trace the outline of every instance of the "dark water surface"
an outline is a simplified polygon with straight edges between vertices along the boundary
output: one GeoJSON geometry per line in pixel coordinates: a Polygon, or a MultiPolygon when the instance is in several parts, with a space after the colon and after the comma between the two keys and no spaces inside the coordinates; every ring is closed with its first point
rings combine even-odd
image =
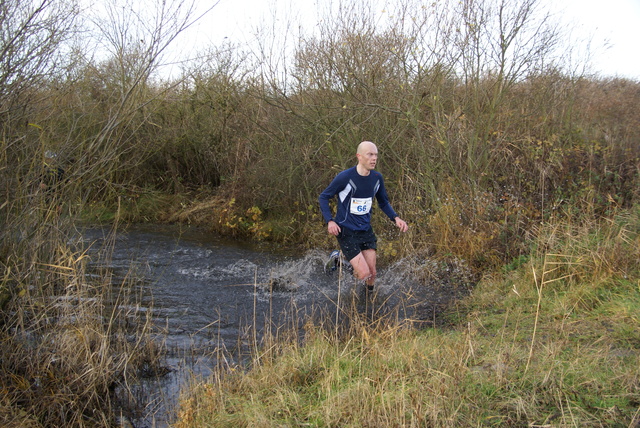
{"type": "MultiPolygon", "coordinates": [[[[265,246],[238,243],[201,230],[182,227],[153,225],[132,227],[117,233],[109,262],[116,284],[132,273],[143,280],[142,304],[138,311],[152,311],[154,323],[167,352],[165,364],[168,370],[160,376],[150,376],[130,391],[141,408],[140,413],[129,418],[134,427],[165,427],[171,422],[180,390],[189,379],[207,377],[224,349],[226,355],[236,355],[268,327],[272,332],[281,327],[301,325],[310,315],[332,317],[338,312],[336,304],[355,300],[363,312],[373,318],[392,316],[401,322],[407,320],[419,326],[430,325],[439,309],[467,285],[454,282],[466,282],[466,273],[454,272],[459,266],[434,265],[426,270],[432,277],[425,280],[425,260],[420,261],[420,279],[415,275],[416,261],[403,260],[380,270],[375,292],[368,294],[361,285],[355,286],[352,276],[326,275],[322,269],[329,253],[322,251],[297,252],[293,249],[275,251],[265,246]]],[[[93,228],[83,232],[84,239],[98,252],[110,231],[93,228]]]]}

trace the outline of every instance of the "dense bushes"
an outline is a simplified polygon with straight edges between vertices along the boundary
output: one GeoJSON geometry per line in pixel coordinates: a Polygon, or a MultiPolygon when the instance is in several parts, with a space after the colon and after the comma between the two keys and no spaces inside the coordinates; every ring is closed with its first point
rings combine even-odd
{"type": "Polygon", "coordinates": [[[498,265],[520,255],[530,225],[560,216],[580,214],[608,215],[637,201],[639,153],[637,108],[640,103],[640,84],[629,80],[570,75],[561,69],[556,48],[562,39],[548,16],[535,13],[535,2],[527,1],[501,8],[502,22],[492,17],[492,1],[470,7],[464,2],[453,8],[405,9],[386,25],[374,25],[372,11],[364,6],[345,7],[339,16],[328,16],[317,35],[300,37],[291,69],[272,70],[260,59],[232,45],[209,50],[206,60],[186,71],[179,82],[146,83],[130,95],[140,107],[110,127],[100,121],[121,102],[122,82],[107,72],[112,63],[88,67],[76,79],[57,81],[54,97],[62,114],[37,119],[46,132],[44,146],[59,146],[71,132],[81,142],[84,135],[99,134],[100,138],[58,149],[71,152],[75,168],[104,170],[98,181],[87,179],[86,197],[115,202],[145,189],[174,193],[213,191],[223,205],[233,200],[238,218],[255,206],[276,231],[270,238],[304,240],[310,229],[321,226],[314,218],[317,194],[338,170],[353,164],[353,149],[360,140],[375,140],[381,152],[380,169],[385,174],[394,204],[412,225],[414,236],[437,252],[454,252],[481,265],[498,265]],[[540,34],[534,41],[525,38],[534,26],[540,34]],[[474,20],[488,27],[477,33],[474,20]]]}
{"type": "MultiPolygon", "coordinates": [[[[148,203],[158,197],[140,198],[141,193],[187,194],[194,204],[161,204],[157,211],[187,207],[192,212],[209,195],[223,207],[233,201],[233,215],[240,218],[253,208],[259,209],[269,237],[316,245],[323,241],[307,239],[319,227],[316,197],[338,170],[353,164],[353,148],[365,138],[378,143],[381,155],[379,168],[385,175],[394,205],[412,225],[411,246],[427,246],[436,253],[456,253],[482,267],[502,264],[526,251],[523,244],[531,225],[567,215],[606,216],[637,201],[639,156],[637,107],[640,103],[640,83],[624,79],[608,79],[567,73],[562,57],[565,40],[550,17],[537,11],[535,0],[516,2],[460,2],[398,7],[382,23],[369,5],[342,3],[337,13],[326,15],[313,34],[300,34],[295,45],[278,52],[264,48],[250,49],[231,44],[206,48],[201,63],[191,63],[174,82],[153,76],[160,48],[114,41],[113,57],[97,61],[81,60],[68,64],[69,73],[50,73],[21,94],[10,94],[12,106],[18,96],[24,103],[24,110],[4,116],[3,179],[9,217],[18,213],[20,203],[28,201],[44,170],[44,153],[53,151],[71,186],[66,186],[63,204],[69,213],[93,206],[134,209],[126,218],[135,219],[135,212],[145,212],[139,219],[180,218],[180,213],[153,214],[148,203]],[[135,203],[141,200],[148,202],[142,211],[135,203]]],[[[208,224],[227,224],[207,218],[208,224]]]]}

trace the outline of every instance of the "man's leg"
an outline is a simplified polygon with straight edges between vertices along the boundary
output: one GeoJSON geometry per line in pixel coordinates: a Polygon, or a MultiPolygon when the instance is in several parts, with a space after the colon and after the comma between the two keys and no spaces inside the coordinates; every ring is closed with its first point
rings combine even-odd
{"type": "Polygon", "coordinates": [[[363,280],[369,289],[373,289],[376,275],[376,250],[368,249],[364,250],[355,257],[350,260],[350,262],[353,267],[356,278],[363,280]]]}

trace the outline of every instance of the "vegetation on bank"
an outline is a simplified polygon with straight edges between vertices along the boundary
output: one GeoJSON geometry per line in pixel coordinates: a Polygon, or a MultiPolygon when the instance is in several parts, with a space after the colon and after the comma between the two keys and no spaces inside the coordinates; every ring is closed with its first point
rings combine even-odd
{"type": "MultiPolygon", "coordinates": [[[[307,345],[286,352],[282,343],[274,347],[286,360],[262,358],[265,367],[291,364],[301,376],[281,380],[284,390],[269,397],[293,400],[280,408],[243,392],[263,367],[213,384],[246,411],[248,397],[268,410],[254,409],[257,420],[318,421],[332,426],[343,397],[368,396],[372,400],[350,411],[377,408],[372,417],[441,421],[445,420],[508,421],[496,417],[503,408],[509,421],[557,421],[634,420],[630,410],[638,393],[630,364],[637,349],[633,325],[637,306],[637,212],[640,184],[640,82],[593,75],[571,60],[574,46],[536,0],[408,2],[389,4],[386,22],[380,22],[372,5],[356,1],[342,1],[338,13],[328,12],[312,33],[286,34],[297,46],[262,43],[284,35],[259,33],[253,46],[206,46],[199,59],[186,63],[179,77],[164,80],[158,71],[167,47],[194,20],[189,1],[149,2],[122,0],[124,7],[106,1],[103,8],[80,9],[74,0],[44,0],[38,3],[13,0],[3,2],[0,71],[0,361],[0,424],[24,426],[106,426],[117,421],[116,389],[123,391],[162,356],[149,336],[148,320],[127,309],[137,306],[135,274],[116,285],[108,268],[110,241],[90,255],[77,230],[83,222],[108,222],[116,233],[123,221],[194,223],[240,239],[259,239],[291,246],[320,247],[333,243],[320,222],[316,196],[338,171],[353,164],[354,147],[363,139],[375,141],[393,205],[411,225],[410,233],[399,236],[375,215],[382,259],[416,253],[464,259],[483,280],[474,294],[450,317],[451,329],[413,333],[395,325],[354,327],[351,341],[329,335],[321,326],[310,327],[307,345]],[[415,401],[420,408],[404,411],[419,391],[406,389],[419,377],[441,402],[415,401]],[[371,373],[358,379],[349,376],[380,367],[390,378],[371,373]],[[590,382],[583,376],[589,364],[600,377],[590,382]],[[435,350],[418,358],[418,348],[435,350]],[[482,376],[485,390],[472,386],[482,376]],[[93,53],[77,47],[101,46],[93,53]]],[[[183,418],[204,418],[198,401],[186,402],[183,418]]],[[[222,402],[221,419],[238,421],[234,403],[222,402]]]]}
{"type": "Polygon", "coordinates": [[[365,427],[400,426],[610,426],[631,427],[640,424],[640,231],[640,209],[636,207],[605,221],[581,223],[563,222],[541,226],[531,244],[531,258],[512,272],[485,276],[469,296],[443,314],[448,324],[416,331],[405,323],[373,322],[354,309],[349,330],[338,334],[329,326],[309,325],[302,343],[292,340],[269,341],[256,352],[250,369],[233,366],[220,367],[215,375],[184,392],[176,427],[220,426],[276,426],[365,427]]]}

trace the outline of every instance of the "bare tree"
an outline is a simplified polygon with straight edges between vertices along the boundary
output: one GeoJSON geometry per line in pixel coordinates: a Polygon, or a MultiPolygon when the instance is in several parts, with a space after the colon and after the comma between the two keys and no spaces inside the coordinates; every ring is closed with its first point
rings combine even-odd
{"type": "Polygon", "coordinates": [[[71,39],[75,32],[79,10],[75,1],[41,0],[36,1],[5,0],[0,3],[0,114],[5,122],[7,113],[14,107],[14,102],[28,90],[32,89],[65,66],[67,59],[63,50],[65,43],[71,39]]]}
{"type": "Polygon", "coordinates": [[[67,53],[77,29],[79,9],[75,0],[64,1],[54,0],[7,0],[0,3],[0,196],[4,202],[2,233],[11,231],[9,224],[14,217],[20,221],[26,217],[21,212],[30,194],[34,192],[33,184],[42,174],[42,159],[44,155],[40,138],[40,126],[30,123],[33,118],[37,100],[42,98],[40,89],[54,77],[65,70],[72,59],[67,53]]]}
{"type": "Polygon", "coordinates": [[[83,136],[80,142],[81,149],[76,151],[82,153],[79,163],[85,165],[82,172],[89,179],[110,185],[116,175],[135,167],[149,153],[141,144],[135,144],[136,133],[145,126],[152,126],[149,119],[153,104],[162,96],[162,91],[151,85],[153,76],[161,65],[169,47],[177,37],[213,8],[216,2],[200,14],[197,9],[195,0],[146,1],[128,0],[107,0],[96,5],[90,18],[92,24],[95,50],[91,54],[92,58],[87,67],[98,79],[96,83],[110,104],[102,117],[96,117],[100,122],[96,133],[83,136]],[[94,174],[100,170],[100,177],[94,174]]]}

